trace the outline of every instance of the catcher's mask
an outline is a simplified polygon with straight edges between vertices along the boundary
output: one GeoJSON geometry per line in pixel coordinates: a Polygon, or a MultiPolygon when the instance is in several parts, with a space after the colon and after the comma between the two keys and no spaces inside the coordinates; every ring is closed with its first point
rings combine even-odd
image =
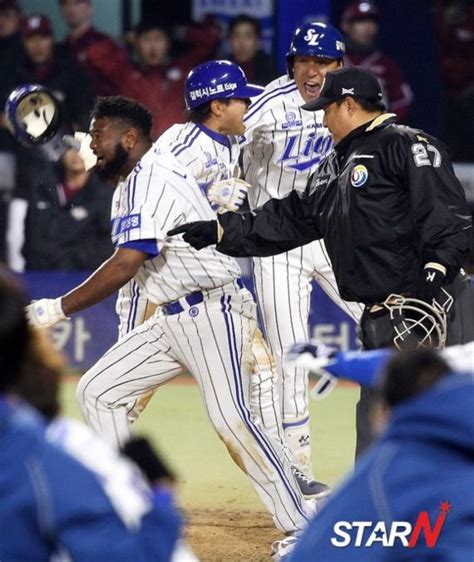
{"type": "Polygon", "coordinates": [[[34,84],[28,84],[16,88],[9,96],[5,106],[5,112],[7,125],[13,135],[25,146],[30,148],[36,145],[45,143],[57,132],[60,116],[59,103],[48,89],[40,85],[34,84]]]}
{"type": "Polygon", "coordinates": [[[393,341],[395,346],[400,350],[413,350],[421,347],[425,348],[440,349],[445,347],[447,335],[447,315],[453,303],[453,297],[443,289],[441,297],[430,304],[419,299],[406,297],[392,293],[384,302],[383,306],[389,311],[395,334],[393,341]]]}

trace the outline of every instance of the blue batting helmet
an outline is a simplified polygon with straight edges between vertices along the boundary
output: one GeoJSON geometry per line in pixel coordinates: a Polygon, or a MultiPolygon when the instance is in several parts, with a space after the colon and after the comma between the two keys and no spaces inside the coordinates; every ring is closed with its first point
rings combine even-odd
{"type": "Polygon", "coordinates": [[[310,56],[333,59],[340,59],[344,56],[345,50],[344,38],[338,29],[328,24],[317,22],[312,22],[300,26],[295,31],[288,51],[286,55],[287,70],[290,78],[293,78],[293,60],[295,55],[310,56]]]}
{"type": "Polygon", "coordinates": [[[226,60],[215,60],[206,62],[197,66],[188,74],[185,85],[185,101],[187,110],[193,109],[215,99],[231,98],[244,99],[254,97],[263,92],[263,88],[259,86],[248,83],[244,71],[236,64],[226,60]]]}
{"type": "Polygon", "coordinates": [[[13,136],[25,146],[30,148],[36,145],[46,143],[56,132],[59,125],[59,104],[50,91],[43,86],[34,84],[21,85],[11,92],[6,102],[5,109],[6,123],[13,136]]]}

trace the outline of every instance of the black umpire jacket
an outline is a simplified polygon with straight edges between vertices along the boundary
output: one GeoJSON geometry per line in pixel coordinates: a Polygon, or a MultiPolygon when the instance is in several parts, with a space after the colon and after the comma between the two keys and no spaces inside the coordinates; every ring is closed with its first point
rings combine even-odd
{"type": "Polygon", "coordinates": [[[463,189],[454,174],[448,151],[444,144],[424,132],[395,124],[393,114],[382,114],[371,122],[356,129],[343,139],[321,163],[317,171],[309,180],[305,192],[292,191],[286,198],[269,200],[262,208],[248,214],[224,213],[218,218],[225,232],[216,249],[231,256],[263,256],[274,255],[306,244],[313,240],[323,238],[332,264],[342,299],[370,304],[382,301],[392,293],[412,293],[426,263],[437,262],[447,267],[447,282],[451,281],[459,270],[468,251],[471,220],[463,189]]]}

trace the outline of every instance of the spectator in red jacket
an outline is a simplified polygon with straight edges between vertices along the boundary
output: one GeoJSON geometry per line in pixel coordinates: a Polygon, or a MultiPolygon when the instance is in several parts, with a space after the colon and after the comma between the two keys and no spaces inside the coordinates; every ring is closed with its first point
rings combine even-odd
{"type": "Polygon", "coordinates": [[[118,84],[118,93],[138,101],[144,105],[152,112],[153,120],[152,137],[154,140],[174,123],[185,122],[184,83],[187,75],[194,66],[208,59],[213,58],[214,52],[220,40],[220,34],[216,27],[207,23],[191,25],[183,28],[183,37],[189,46],[188,52],[176,57],[171,56],[171,38],[163,22],[142,22],[136,27],[134,35],[134,44],[136,63],[128,62],[124,65],[119,61],[107,58],[100,53],[98,48],[94,48],[95,60],[101,60],[103,71],[118,84]]]}
{"type": "Polygon", "coordinates": [[[54,43],[54,35],[51,21],[46,16],[39,14],[29,15],[23,22],[21,31],[24,52],[19,53],[18,57],[7,62],[1,72],[0,89],[0,107],[4,107],[5,102],[11,92],[17,87],[23,84],[35,83],[43,85],[50,89],[56,99],[61,103],[64,122],[73,123],[75,128],[83,128],[88,125],[92,99],[92,95],[88,78],[82,71],[68,51],[63,47],[54,43]]]}
{"type": "Polygon", "coordinates": [[[95,95],[112,95],[117,93],[117,84],[101,71],[101,60],[96,61],[93,47],[97,45],[101,47],[100,51],[102,59],[125,63],[127,59],[126,52],[122,49],[109,37],[94,28],[91,23],[93,8],[91,0],[59,0],[63,17],[70,31],[65,40],[65,45],[70,48],[76,59],[90,78],[95,95]]]}
{"type": "Polygon", "coordinates": [[[387,109],[397,115],[399,122],[405,121],[413,99],[413,95],[410,86],[405,82],[401,70],[396,62],[377,48],[376,39],[378,34],[380,13],[376,5],[370,1],[356,1],[348,4],[343,12],[341,28],[346,37],[346,54],[345,61],[346,65],[360,66],[369,69],[376,75],[380,82],[384,93],[384,101],[387,109]]]}

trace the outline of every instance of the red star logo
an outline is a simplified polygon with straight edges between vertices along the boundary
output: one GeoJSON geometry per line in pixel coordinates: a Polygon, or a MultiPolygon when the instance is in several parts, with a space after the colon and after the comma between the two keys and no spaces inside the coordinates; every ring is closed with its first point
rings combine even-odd
{"type": "Polygon", "coordinates": [[[451,511],[453,506],[447,501],[442,501],[440,505],[440,511],[445,515],[446,515],[451,511]]]}

